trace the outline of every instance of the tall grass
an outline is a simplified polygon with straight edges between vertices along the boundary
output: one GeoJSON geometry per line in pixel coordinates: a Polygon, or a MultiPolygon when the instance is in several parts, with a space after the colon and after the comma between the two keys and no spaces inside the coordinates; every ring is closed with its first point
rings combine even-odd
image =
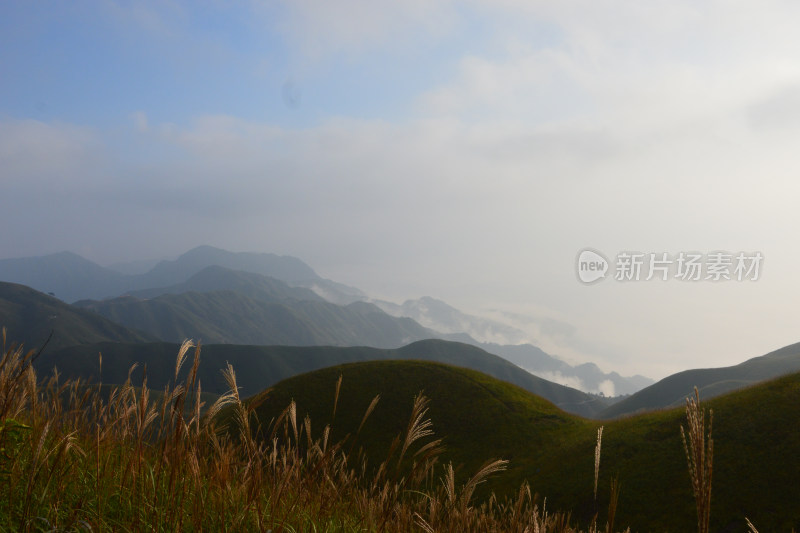
{"type": "Polygon", "coordinates": [[[695,386],[694,396],[686,399],[686,413],[688,430],[681,426],[681,434],[689,471],[692,489],[696,504],[698,528],[699,533],[708,533],[710,521],[712,479],[713,467],[713,443],[712,434],[713,410],[709,414],[709,421],[707,435],[705,423],[705,411],[700,407],[699,392],[695,386]]]}
{"type": "MultiPolygon", "coordinates": [[[[58,373],[39,381],[30,362],[36,356],[15,345],[4,345],[0,366],[0,531],[398,531],[456,532],[475,531],[544,532],[578,532],[567,515],[550,512],[525,483],[514,499],[475,501],[474,492],[481,483],[507,466],[503,459],[489,460],[463,483],[457,483],[453,464],[439,464],[443,448],[428,418],[428,400],[421,392],[414,400],[412,413],[404,431],[397,436],[386,457],[374,468],[355,444],[356,434],[332,443],[330,424],[314,434],[310,418],[299,420],[294,402],[274,421],[258,421],[253,413],[257,403],[240,398],[234,370],[230,365],[222,372],[231,390],[209,406],[202,403],[201,384],[197,376],[201,348],[185,341],[177,354],[173,380],[162,392],[148,388],[146,367],[141,382],[132,383],[133,367],[124,385],[108,388],[79,381],[62,381],[58,373]]],[[[376,396],[362,419],[363,428],[380,398],[376,396]]],[[[334,419],[341,379],[332,402],[334,419]]]]}

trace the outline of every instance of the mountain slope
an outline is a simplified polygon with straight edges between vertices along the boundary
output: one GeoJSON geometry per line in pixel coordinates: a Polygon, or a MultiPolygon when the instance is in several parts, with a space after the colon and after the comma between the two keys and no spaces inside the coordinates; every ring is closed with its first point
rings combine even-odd
{"type": "Polygon", "coordinates": [[[654,384],[611,406],[601,413],[602,418],[612,418],[633,413],[680,405],[685,397],[690,394],[696,385],[703,396],[709,398],[788,373],[800,371],[800,343],[796,343],[762,356],[756,357],[734,366],[717,368],[688,370],[669,376],[654,384]]]}
{"type": "Polygon", "coordinates": [[[605,373],[595,364],[589,363],[573,366],[553,356],[530,344],[512,345],[504,345],[480,343],[476,344],[487,351],[505,358],[528,371],[545,379],[595,393],[602,392],[607,396],[632,394],[653,383],[652,379],[640,375],[630,376],[622,376],[615,372],[605,373]]]}
{"type": "Polygon", "coordinates": [[[72,302],[82,298],[102,298],[120,292],[126,283],[127,276],[100,266],[71,252],[62,252],[45,256],[0,260],[0,280],[29,286],[39,291],[49,293],[66,302],[72,302]]]}
{"type": "MultiPolygon", "coordinates": [[[[203,345],[200,365],[200,376],[204,391],[220,394],[228,390],[220,372],[229,361],[237,372],[242,396],[253,395],[281,380],[303,373],[343,363],[395,359],[431,361],[478,369],[489,375],[509,382],[551,401],[567,411],[584,416],[592,416],[606,407],[606,400],[538,378],[497,356],[485,352],[473,346],[441,340],[425,340],[394,350],[362,347],[203,345]]],[[[64,376],[98,380],[98,351],[103,354],[103,383],[123,383],[132,364],[140,363],[133,379],[141,379],[142,369],[146,364],[150,386],[156,389],[163,388],[174,372],[174,358],[179,345],[167,343],[137,344],[104,343],[88,346],[80,346],[43,354],[36,366],[41,375],[48,374],[55,365],[64,376]]]]}
{"type": "Polygon", "coordinates": [[[183,283],[207,267],[216,266],[268,276],[282,281],[293,287],[303,287],[313,291],[327,300],[339,303],[350,303],[364,299],[365,295],[357,289],[319,277],[307,264],[296,258],[265,253],[235,253],[207,246],[201,246],[188,251],[173,261],[162,261],[144,274],[128,275],[98,265],[71,252],[64,252],[47,256],[0,260],[0,280],[27,285],[37,290],[54,293],[57,298],[70,303],[85,299],[99,299],[119,296],[130,292],[170,286],[183,283]]]}
{"type": "Polygon", "coordinates": [[[326,301],[311,290],[301,287],[291,287],[284,282],[272,277],[250,272],[235,270],[215,265],[204,268],[185,281],[174,285],[131,291],[126,295],[141,299],[149,299],[165,294],[180,294],[188,292],[210,292],[222,290],[232,290],[249,296],[253,298],[269,301],[276,301],[290,299],[320,301],[326,301]]]}
{"type": "MultiPolygon", "coordinates": [[[[256,411],[259,420],[265,423],[278,417],[283,409],[293,400],[297,403],[297,418],[302,420],[309,415],[317,438],[326,424],[330,423],[337,379],[342,375],[342,384],[337,404],[336,416],[332,423],[331,442],[337,442],[349,434],[354,435],[372,399],[380,394],[379,402],[355,444],[365,447],[373,467],[385,458],[392,440],[406,429],[415,395],[421,392],[430,399],[429,414],[436,435],[445,438],[447,449],[444,460],[452,460],[460,469],[459,474],[474,473],[485,460],[492,458],[521,459],[512,463],[506,477],[521,478],[525,449],[536,449],[555,439],[564,439],[590,427],[592,423],[564,412],[551,403],[520,388],[477,371],[428,361],[402,361],[395,360],[340,365],[297,376],[281,382],[252,399],[259,405],[256,411]]],[[[509,493],[518,487],[507,486],[509,493]]]]}
{"type": "MultiPolygon", "coordinates": [[[[355,431],[373,396],[380,394],[380,400],[358,437],[374,464],[383,460],[389,440],[404,429],[415,393],[423,389],[430,402],[429,414],[436,437],[444,437],[448,451],[444,458],[464,467],[460,473],[471,473],[487,459],[498,457],[510,460],[509,470],[490,479],[487,488],[511,495],[525,479],[547,504],[547,509],[571,511],[585,525],[600,508],[600,520],[605,520],[611,477],[618,477],[621,487],[616,523],[620,529],[630,526],[633,531],[690,531],[696,528],[696,517],[679,427],[686,424],[684,410],[679,408],[604,423],[597,504],[593,496],[594,451],[599,423],[573,418],[517,388],[471,371],[435,364],[399,361],[345,365],[302,375],[280,383],[266,391],[257,415],[265,425],[294,399],[299,421],[308,413],[315,437],[330,421],[334,439],[355,431]],[[340,374],[343,380],[335,418],[331,419],[335,385],[340,374]]],[[[711,522],[711,531],[746,532],[745,517],[749,517],[760,531],[788,531],[800,525],[800,484],[796,483],[800,472],[800,427],[795,423],[800,413],[800,374],[794,374],[714,399],[703,406],[713,410],[714,465],[711,522]]]]}
{"type": "Polygon", "coordinates": [[[310,267],[297,258],[267,253],[253,253],[249,252],[235,253],[209,246],[198,246],[179,256],[176,260],[168,261],[162,261],[141,277],[139,283],[147,287],[160,287],[181,283],[198,272],[209,266],[218,266],[230,269],[256,273],[289,282],[296,282],[321,279],[310,267]]]}
{"type": "Polygon", "coordinates": [[[183,254],[174,261],[162,261],[147,273],[136,278],[136,288],[143,289],[168,286],[183,282],[207,267],[218,266],[233,270],[249,272],[278,279],[294,287],[305,287],[319,293],[327,300],[337,303],[350,303],[362,299],[365,295],[358,290],[320,277],[313,269],[299,259],[289,256],[279,256],[271,253],[231,252],[209,246],[199,246],[183,254]]]}
{"type": "Polygon", "coordinates": [[[528,335],[523,331],[496,321],[464,313],[443,301],[426,296],[415,300],[407,300],[401,305],[376,299],[373,303],[392,316],[405,316],[415,320],[424,326],[445,333],[464,333],[481,342],[515,345],[527,341],[528,335]]]}
{"type": "Polygon", "coordinates": [[[88,309],[127,327],[139,329],[168,342],[179,342],[186,338],[202,339],[204,343],[214,344],[223,343],[269,345],[273,344],[354,346],[361,345],[390,348],[398,347],[413,341],[436,336],[410,319],[391,317],[370,304],[357,303],[346,306],[339,306],[328,302],[290,299],[275,301],[253,298],[236,291],[222,290],[199,293],[166,294],[150,299],[127,297],[98,301],[82,301],[77,303],[81,308],[88,309]]]}
{"type": "Polygon", "coordinates": [[[443,301],[426,296],[415,300],[408,300],[400,305],[378,299],[373,302],[388,314],[412,318],[422,325],[439,332],[451,335],[463,334],[462,338],[450,338],[475,345],[489,352],[500,356],[542,378],[593,393],[603,393],[608,396],[631,394],[653,383],[651,379],[642,376],[624,377],[614,372],[606,373],[592,363],[574,366],[546,353],[537,347],[527,343],[530,336],[526,332],[498,321],[464,313],[443,301]]]}
{"type": "Polygon", "coordinates": [[[54,297],[41,293],[23,285],[0,282],[0,326],[7,329],[9,342],[13,341],[23,343],[27,349],[39,348],[53,331],[53,336],[48,346],[48,351],[79,344],[87,344],[107,341],[116,342],[146,342],[154,339],[148,335],[131,330],[89,311],[75,308],[54,297]]]}

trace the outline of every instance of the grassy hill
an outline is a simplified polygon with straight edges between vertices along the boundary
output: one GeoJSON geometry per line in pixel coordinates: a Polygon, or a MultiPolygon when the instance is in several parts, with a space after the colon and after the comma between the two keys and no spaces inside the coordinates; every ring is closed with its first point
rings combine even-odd
{"type": "Polygon", "coordinates": [[[769,379],[800,370],[800,343],[796,343],[762,356],[753,358],[734,366],[718,368],[686,370],[667,377],[652,385],[609,407],[600,414],[600,418],[612,418],[633,413],[682,405],[684,398],[691,393],[696,385],[703,397],[710,398],[769,379]]]}
{"type": "Polygon", "coordinates": [[[445,437],[447,452],[445,457],[463,472],[473,473],[489,458],[503,458],[513,460],[504,478],[512,482],[495,484],[510,493],[514,492],[526,466],[539,463],[527,455],[529,451],[569,440],[590,429],[590,421],[566,413],[551,403],[520,388],[473,370],[433,362],[395,360],[342,365],[331,367],[285,380],[253,399],[257,402],[263,401],[256,411],[260,421],[267,422],[277,417],[293,398],[297,404],[299,420],[309,415],[316,428],[315,438],[331,420],[336,383],[340,374],[343,378],[336,416],[332,422],[331,438],[336,441],[355,433],[367,408],[374,397],[380,394],[380,399],[356,444],[366,446],[369,456],[376,464],[384,459],[393,438],[404,430],[410,417],[414,396],[421,391],[431,399],[429,415],[433,422],[436,435],[445,437]]]}
{"type": "MultiPolygon", "coordinates": [[[[242,396],[253,395],[282,380],[303,373],[343,363],[396,359],[409,359],[435,361],[476,369],[546,398],[568,411],[588,416],[603,409],[607,400],[547,381],[532,375],[499,357],[469,345],[439,340],[425,340],[395,350],[364,347],[203,345],[199,373],[205,391],[221,394],[227,390],[220,371],[229,361],[237,371],[242,396]]],[[[58,351],[48,351],[36,362],[37,371],[42,375],[49,373],[55,365],[65,377],[82,377],[98,381],[98,351],[103,353],[103,370],[102,381],[106,383],[123,383],[127,376],[130,366],[138,362],[140,366],[134,374],[134,381],[141,380],[143,366],[147,365],[149,382],[153,388],[163,388],[172,373],[173,359],[179,345],[168,343],[133,344],[102,343],[88,346],[77,346],[58,351]]]]}
{"type": "MultiPolygon", "coordinates": [[[[443,436],[448,450],[444,458],[465,466],[465,472],[472,472],[489,457],[510,459],[509,470],[493,479],[489,486],[502,493],[512,492],[526,478],[534,491],[546,497],[548,509],[572,510],[575,517],[587,522],[596,510],[592,492],[596,431],[600,423],[574,417],[514,386],[469,370],[425,362],[388,361],[345,365],[290,378],[266,391],[258,411],[260,421],[269,422],[294,398],[298,408],[298,419],[310,414],[314,433],[331,421],[335,384],[340,374],[343,382],[333,426],[336,437],[354,432],[372,398],[380,393],[381,399],[358,438],[377,462],[383,459],[389,440],[404,428],[415,394],[422,389],[430,399],[430,417],[437,436],[443,436]]],[[[800,459],[796,452],[800,447],[800,374],[794,374],[714,399],[704,406],[713,408],[714,470],[711,519],[712,531],[746,531],[744,518],[748,516],[761,531],[787,531],[800,528],[800,459]]],[[[696,518],[679,428],[685,421],[684,410],[679,408],[604,423],[598,497],[601,520],[605,517],[611,477],[617,476],[622,486],[616,523],[640,531],[690,531],[696,528],[696,518]]]]}
{"type": "Polygon", "coordinates": [[[94,313],[73,307],[54,297],[41,293],[23,285],[0,282],[0,327],[6,327],[8,334],[8,339],[23,343],[27,349],[35,349],[41,346],[53,331],[53,336],[48,347],[50,351],[74,345],[102,342],[145,342],[155,340],[148,335],[128,329],[94,313]]]}

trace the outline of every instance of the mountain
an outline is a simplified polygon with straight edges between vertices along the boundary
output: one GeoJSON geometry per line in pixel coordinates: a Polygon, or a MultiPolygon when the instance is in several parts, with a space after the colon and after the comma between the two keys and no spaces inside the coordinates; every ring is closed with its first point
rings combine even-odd
{"type": "MultiPolygon", "coordinates": [[[[609,403],[608,399],[600,398],[544,380],[530,374],[501,358],[469,345],[440,340],[424,340],[396,349],[383,349],[363,347],[207,345],[202,346],[199,375],[205,392],[221,394],[228,390],[220,372],[230,361],[237,373],[241,394],[245,396],[255,394],[283,379],[306,372],[344,363],[394,359],[433,361],[475,369],[518,386],[547,399],[566,411],[590,417],[599,412],[609,403]]],[[[43,354],[36,364],[37,371],[44,377],[55,365],[64,377],[71,377],[98,380],[98,352],[103,354],[102,382],[107,383],[124,383],[131,365],[138,362],[139,366],[133,376],[134,380],[141,380],[143,368],[147,368],[148,382],[153,389],[162,389],[174,373],[174,361],[179,345],[170,343],[132,344],[113,343],[103,343],[89,346],[77,346],[43,354]]]]}
{"type": "Polygon", "coordinates": [[[66,302],[72,302],[82,298],[100,298],[120,293],[126,285],[127,276],[100,266],[71,252],[63,252],[40,257],[0,260],[0,280],[25,285],[42,292],[49,293],[66,302]]]}
{"type": "Polygon", "coordinates": [[[172,261],[162,261],[142,276],[140,283],[147,287],[158,287],[167,286],[183,282],[193,275],[209,266],[218,266],[230,269],[255,273],[279,279],[285,282],[290,283],[321,279],[309,266],[297,258],[267,253],[254,253],[250,252],[236,253],[205,245],[191,249],[172,261]]]}
{"type": "MultiPolygon", "coordinates": [[[[690,531],[696,528],[696,514],[679,427],[687,425],[684,409],[678,408],[604,423],[596,503],[593,494],[593,472],[597,431],[601,423],[578,419],[512,385],[469,370],[431,363],[400,361],[348,364],[305,374],[276,384],[255,399],[258,419],[265,425],[277,417],[292,399],[296,402],[298,421],[309,415],[313,438],[318,438],[326,424],[331,424],[330,444],[349,434],[354,435],[371,400],[380,393],[380,400],[354,441],[354,451],[363,446],[372,467],[384,459],[391,439],[406,428],[414,396],[421,390],[430,401],[428,412],[435,438],[443,438],[446,449],[440,463],[452,461],[462,482],[487,460],[499,457],[509,460],[508,471],[493,475],[482,487],[481,494],[515,495],[524,479],[550,510],[571,511],[573,518],[586,525],[599,510],[599,523],[605,521],[612,478],[618,478],[621,488],[615,523],[619,530],[629,527],[634,531],[690,531]],[[343,376],[335,417],[332,416],[335,387],[339,376],[343,376]]],[[[800,484],[796,483],[800,472],[800,426],[795,422],[800,414],[800,372],[702,403],[704,408],[713,410],[713,487],[711,503],[711,531],[746,532],[745,516],[762,531],[789,531],[800,526],[800,484]]]]}
{"type": "Polygon", "coordinates": [[[437,336],[410,319],[390,317],[375,306],[361,302],[340,306],[324,301],[286,299],[276,300],[254,297],[231,289],[208,292],[189,292],[178,294],[166,294],[145,300],[129,296],[99,301],[79,301],[75,305],[99,314],[124,326],[144,331],[164,341],[179,342],[186,338],[194,338],[210,344],[221,343],[270,345],[274,344],[307,346],[314,345],[354,346],[361,345],[389,348],[398,347],[413,341],[437,336]]]}
{"type": "Polygon", "coordinates": [[[396,316],[402,316],[411,318],[428,328],[445,333],[465,333],[480,342],[489,343],[509,344],[513,345],[525,342],[529,336],[523,331],[499,322],[464,313],[443,301],[427,296],[415,300],[407,300],[401,305],[381,300],[372,300],[373,303],[389,314],[396,316]]]}
{"type": "Polygon", "coordinates": [[[319,301],[326,301],[312,290],[302,287],[291,287],[284,282],[272,277],[254,273],[234,270],[220,266],[213,265],[204,268],[185,281],[170,286],[131,291],[126,296],[142,299],[152,298],[165,294],[180,294],[188,292],[211,292],[223,290],[229,290],[248,295],[253,298],[269,301],[279,301],[289,299],[319,301]]]}
{"type": "Polygon", "coordinates": [[[685,397],[692,392],[695,385],[703,397],[710,398],[766,380],[789,373],[800,371],[800,342],[729,367],[688,370],[669,376],[654,384],[611,406],[601,413],[602,418],[612,418],[639,412],[671,407],[681,405],[685,397]]]}
{"type": "Polygon", "coordinates": [[[279,256],[271,253],[231,252],[209,246],[199,246],[183,254],[175,261],[162,261],[147,273],[137,278],[136,286],[140,289],[169,286],[183,282],[207,267],[213,266],[259,274],[280,280],[293,287],[303,287],[313,290],[327,300],[337,303],[350,303],[362,299],[366,296],[357,289],[321,278],[313,269],[299,259],[289,256],[279,256]]]}
{"type": "Polygon", "coordinates": [[[374,300],[373,303],[391,315],[409,317],[426,327],[445,334],[465,334],[459,341],[471,343],[489,352],[500,356],[542,378],[585,391],[613,396],[631,394],[653,383],[652,379],[642,376],[624,377],[615,372],[606,373],[592,363],[574,366],[546,353],[537,347],[526,342],[529,336],[526,332],[498,321],[464,313],[443,301],[427,296],[413,300],[408,300],[400,305],[381,300],[374,300]]]}
{"type": "Polygon", "coordinates": [[[593,363],[586,363],[574,366],[546,353],[537,347],[529,344],[513,345],[503,345],[484,343],[476,344],[487,351],[503,357],[517,365],[542,378],[576,388],[587,392],[602,393],[607,396],[615,396],[632,394],[653,383],[652,379],[639,375],[624,377],[615,372],[605,373],[593,363]]]}
{"type": "Polygon", "coordinates": [[[126,274],[98,265],[71,252],[64,252],[41,257],[0,260],[0,280],[27,285],[37,290],[54,294],[57,298],[70,303],[85,299],[101,299],[118,296],[131,292],[171,286],[185,282],[209,266],[216,266],[263,275],[278,279],[291,286],[310,289],[325,299],[340,304],[350,303],[365,299],[365,295],[357,289],[322,278],[307,265],[297,258],[264,253],[235,253],[207,246],[201,246],[188,251],[173,261],[161,261],[144,274],[126,274]]]}
{"type": "Polygon", "coordinates": [[[87,344],[107,341],[131,343],[153,341],[153,337],[126,328],[91,312],[73,307],[54,297],[41,293],[23,285],[0,282],[0,327],[7,328],[8,340],[23,343],[27,349],[40,349],[52,331],[53,335],[48,346],[48,351],[79,344],[87,344]]]}

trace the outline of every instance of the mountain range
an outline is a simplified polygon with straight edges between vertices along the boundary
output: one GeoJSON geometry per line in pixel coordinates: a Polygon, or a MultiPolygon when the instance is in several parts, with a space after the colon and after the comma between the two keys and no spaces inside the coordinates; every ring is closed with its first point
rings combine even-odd
{"type": "Polygon", "coordinates": [[[187,337],[215,343],[314,345],[366,345],[380,347],[395,347],[426,338],[441,338],[469,343],[506,358],[518,357],[512,362],[543,378],[590,392],[601,392],[609,396],[628,394],[652,382],[638,376],[629,378],[591,368],[576,368],[531,346],[520,351],[491,341],[516,342],[527,337],[524,332],[499,322],[463,313],[442,301],[426,297],[396,305],[386,301],[372,300],[359,290],[321,277],[300,259],[272,254],[236,253],[201,245],[183,254],[173,261],[162,261],[152,266],[145,262],[116,266],[121,272],[101,266],[69,252],[34,258],[0,260],[0,280],[25,284],[97,313],[160,340],[178,342],[187,337]]]}
{"type": "Polygon", "coordinates": [[[575,366],[546,353],[528,342],[530,336],[525,331],[499,321],[464,313],[443,301],[428,296],[396,304],[381,300],[372,300],[373,303],[392,316],[412,318],[422,325],[435,331],[461,336],[458,340],[472,344],[508,360],[538,376],[568,386],[609,396],[626,395],[631,394],[653,383],[652,379],[639,375],[625,377],[615,372],[605,373],[592,362],[575,366]]]}
{"type": "Polygon", "coordinates": [[[642,412],[679,406],[683,404],[685,398],[697,387],[701,395],[706,398],[712,398],[736,390],[748,387],[760,382],[786,374],[800,371],[800,343],[795,343],[761,356],[752,358],[742,363],[728,367],[686,370],[667,377],[641,390],[604,410],[600,415],[603,418],[612,418],[642,412]]]}
{"type": "MultiPolygon", "coordinates": [[[[22,342],[31,348],[40,348],[52,332],[48,351],[62,353],[66,348],[112,343],[103,351],[129,353],[127,346],[145,343],[155,346],[194,338],[210,345],[244,345],[251,353],[255,346],[368,346],[394,350],[420,340],[435,338],[462,341],[481,349],[465,359],[473,368],[486,369],[485,361],[496,356],[546,380],[602,392],[607,396],[631,394],[620,401],[603,401],[596,396],[576,391],[565,396],[564,388],[524,385],[522,377],[514,377],[515,382],[550,399],[566,410],[590,417],[613,418],[641,411],[679,405],[696,384],[707,398],[800,368],[800,345],[793,345],[732,367],[683,371],[648,386],[647,378],[636,376],[624,378],[615,373],[605,373],[591,363],[571,366],[530,344],[508,345],[480,342],[464,332],[454,333],[461,325],[473,332],[510,333],[499,325],[464,313],[432,297],[406,301],[403,305],[357,300],[342,306],[325,299],[321,287],[338,292],[340,300],[365,296],[360,291],[322,278],[298,259],[266,254],[233,253],[202,246],[179,257],[176,261],[162,261],[144,274],[121,274],[66,252],[41,258],[0,261],[0,272],[11,273],[64,293],[86,294],[93,278],[102,292],[125,286],[124,295],[105,299],[82,299],[72,305],[17,283],[0,283],[0,323],[9,329],[9,340],[22,342]],[[428,328],[407,315],[444,328],[446,333],[428,328]],[[265,275],[265,271],[282,276],[284,280],[265,275]],[[235,270],[232,265],[257,271],[235,270]]],[[[311,369],[306,365],[282,364],[286,370],[273,374],[282,378],[311,369]]],[[[360,359],[347,355],[329,360],[330,364],[360,359]]],[[[457,351],[468,353],[468,347],[458,343],[457,351]]],[[[264,377],[256,372],[256,379],[263,383],[264,377]]]]}
{"type": "Polygon", "coordinates": [[[156,341],[155,337],[129,329],[92,312],[69,305],[56,298],[19,284],[0,282],[0,326],[6,329],[8,343],[14,342],[23,344],[27,349],[41,349],[47,341],[48,351],[56,350],[70,346],[108,341],[113,342],[139,343],[156,341]]]}
{"type": "Polygon", "coordinates": [[[180,284],[208,266],[217,266],[264,275],[278,279],[294,287],[303,287],[322,293],[325,299],[339,303],[350,303],[364,299],[365,295],[357,289],[320,277],[307,265],[297,258],[266,253],[235,253],[208,246],[200,246],[189,251],[172,261],[161,261],[144,274],[126,274],[98,265],[71,252],[62,252],[41,257],[36,257],[0,260],[0,280],[26,285],[43,292],[51,294],[69,303],[84,299],[101,299],[118,296],[131,292],[180,284]]]}

